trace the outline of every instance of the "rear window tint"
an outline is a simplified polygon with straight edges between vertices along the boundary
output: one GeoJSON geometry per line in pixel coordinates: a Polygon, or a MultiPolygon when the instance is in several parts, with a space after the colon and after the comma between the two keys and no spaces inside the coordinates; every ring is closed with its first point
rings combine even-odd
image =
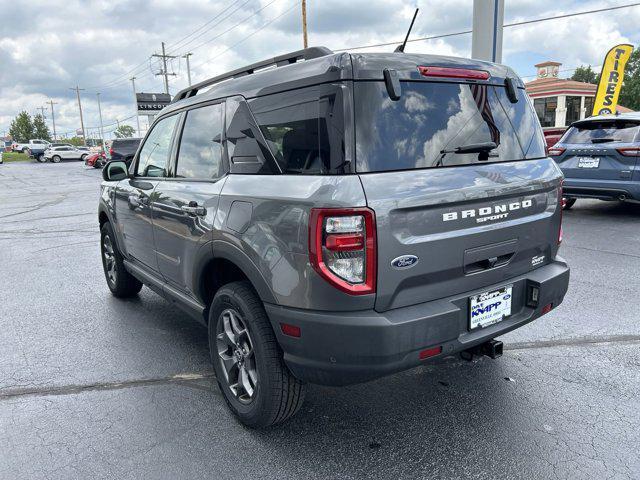
{"type": "Polygon", "coordinates": [[[402,82],[402,95],[399,101],[392,101],[389,97],[383,82],[355,82],[356,158],[358,172],[369,172],[429,168],[487,162],[522,160],[526,158],[540,158],[545,156],[544,142],[541,129],[532,105],[522,90],[518,90],[518,102],[510,103],[505,88],[487,85],[437,82],[402,82]],[[487,154],[450,152],[456,148],[493,142],[498,146],[487,154]]]}
{"type": "Polygon", "coordinates": [[[270,148],[283,173],[292,174],[325,174],[346,173],[344,119],[341,87],[319,86],[298,91],[296,95],[286,94],[271,95],[251,101],[251,109],[270,148]]]}
{"type": "Polygon", "coordinates": [[[585,144],[597,143],[620,142],[629,143],[634,142],[639,140],[640,126],[640,122],[635,121],[615,120],[608,120],[599,122],[586,122],[571,126],[560,141],[563,143],[576,144],[587,143],[585,144]]]}

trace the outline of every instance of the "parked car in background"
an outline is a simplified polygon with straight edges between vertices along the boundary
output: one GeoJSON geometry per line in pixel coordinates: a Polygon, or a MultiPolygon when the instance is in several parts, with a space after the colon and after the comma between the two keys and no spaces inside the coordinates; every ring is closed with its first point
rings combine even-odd
{"type": "Polygon", "coordinates": [[[69,143],[52,143],[48,146],[51,147],[57,147],[64,146],[73,147],[73,145],[69,143]]]}
{"type": "Polygon", "coordinates": [[[142,139],[138,138],[122,138],[120,139],[114,139],[109,150],[110,158],[113,161],[120,160],[125,161],[129,166],[135,154],[142,139]]]}
{"type": "Polygon", "coordinates": [[[59,163],[62,159],[80,160],[84,161],[89,154],[89,152],[77,148],[75,147],[61,146],[46,149],[44,156],[45,160],[49,160],[54,163],[59,163]]]}
{"type": "Polygon", "coordinates": [[[45,145],[33,144],[26,152],[30,158],[34,159],[39,162],[42,163],[46,162],[45,153],[46,149],[50,147],[45,145]]]}
{"type": "Polygon", "coordinates": [[[106,162],[106,156],[104,152],[99,152],[97,153],[93,153],[86,157],[85,162],[85,166],[90,166],[96,168],[102,168],[106,162]]]}
{"type": "Polygon", "coordinates": [[[557,143],[565,132],[567,128],[563,127],[555,127],[551,128],[547,128],[543,129],[546,144],[547,148],[550,148],[557,143]]]}
{"type": "Polygon", "coordinates": [[[49,141],[38,139],[33,139],[26,143],[12,143],[12,150],[15,152],[21,152],[26,153],[30,148],[42,146],[42,147],[46,147],[50,145],[49,141]]]}
{"type": "Polygon", "coordinates": [[[565,176],[563,191],[566,209],[571,208],[578,198],[594,198],[604,200],[631,200],[640,201],[640,113],[633,112],[616,115],[597,116],[574,122],[560,140],[549,150],[549,154],[561,168],[565,176]]]}

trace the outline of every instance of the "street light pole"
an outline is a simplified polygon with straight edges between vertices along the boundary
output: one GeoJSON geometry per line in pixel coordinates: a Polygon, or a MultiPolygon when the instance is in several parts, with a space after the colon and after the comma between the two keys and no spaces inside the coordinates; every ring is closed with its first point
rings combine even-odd
{"type": "Polygon", "coordinates": [[[53,139],[56,140],[56,129],[55,124],[54,109],[53,105],[57,104],[57,102],[54,102],[51,100],[47,102],[50,106],[51,110],[52,121],[53,127],[53,139]]]}
{"type": "Polygon", "coordinates": [[[190,68],[190,62],[189,57],[193,54],[191,53],[187,53],[182,57],[186,59],[186,63],[188,80],[188,86],[190,86],[192,85],[190,68]]]}
{"type": "Polygon", "coordinates": [[[86,140],[84,124],[83,119],[82,109],[80,95],[80,91],[86,90],[84,89],[80,89],[78,85],[74,88],[70,88],[70,90],[75,90],[77,95],[77,99],[79,108],[81,127],[83,139],[83,143],[85,147],[86,145],[86,140]]]}
{"type": "Polygon", "coordinates": [[[135,81],[136,77],[135,76],[130,79],[132,83],[134,100],[134,104],[136,111],[137,131],[138,138],[139,137],[141,137],[140,126],[139,116],[137,102],[137,97],[135,85],[135,81]]]}
{"type": "Polygon", "coordinates": [[[100,127],[100,134],[102,143],[101,148],[102,146],[102,150],[104,153],[104,143],[105,141],[103,127],[103,121],[101,111],[100,97],[100,93],[97,93],[97,100],[99,113],[100,127]]]}

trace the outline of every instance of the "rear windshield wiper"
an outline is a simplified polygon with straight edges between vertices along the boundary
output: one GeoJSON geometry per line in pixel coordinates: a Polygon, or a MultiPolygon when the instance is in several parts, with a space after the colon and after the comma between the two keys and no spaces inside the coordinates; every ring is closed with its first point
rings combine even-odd
{"type": "Polygon", "coordinates": [[[441,166],[444,158],[447,154],[452,153],[456,154],[479,153],[488,153],[492,150],[496,149],[499,146],[494,142],[484,142],[482,143],[470,144],[462,146],[457,147],[454,149],[448,150],[444,149],[440,151],[441,155],[435,166],[441,166]]]}
{"type": "Polygon", "coordinates": [[[608,138],[594,138],[596,139],[591,139],[591,142],[595,144],[600,143],[617,142],[621,141],[620,139],[608,138]]]}

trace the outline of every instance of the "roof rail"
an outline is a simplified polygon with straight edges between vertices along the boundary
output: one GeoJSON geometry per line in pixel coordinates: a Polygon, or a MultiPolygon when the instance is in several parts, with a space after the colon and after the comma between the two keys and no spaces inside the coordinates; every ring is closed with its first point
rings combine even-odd
{"type": "Polygon", "coordinates": [[[279,67],[292,64],[302,60],[309,60],[333,54],[331,50],[325,47],[311,47],[285,54],[272,58],[254,63],[195,84],[178,92],[173,98],[172,103],[195,96],[201,89],[205,88],[229,79],[244,76],[266,68],[272,66],[279,67]]]}

